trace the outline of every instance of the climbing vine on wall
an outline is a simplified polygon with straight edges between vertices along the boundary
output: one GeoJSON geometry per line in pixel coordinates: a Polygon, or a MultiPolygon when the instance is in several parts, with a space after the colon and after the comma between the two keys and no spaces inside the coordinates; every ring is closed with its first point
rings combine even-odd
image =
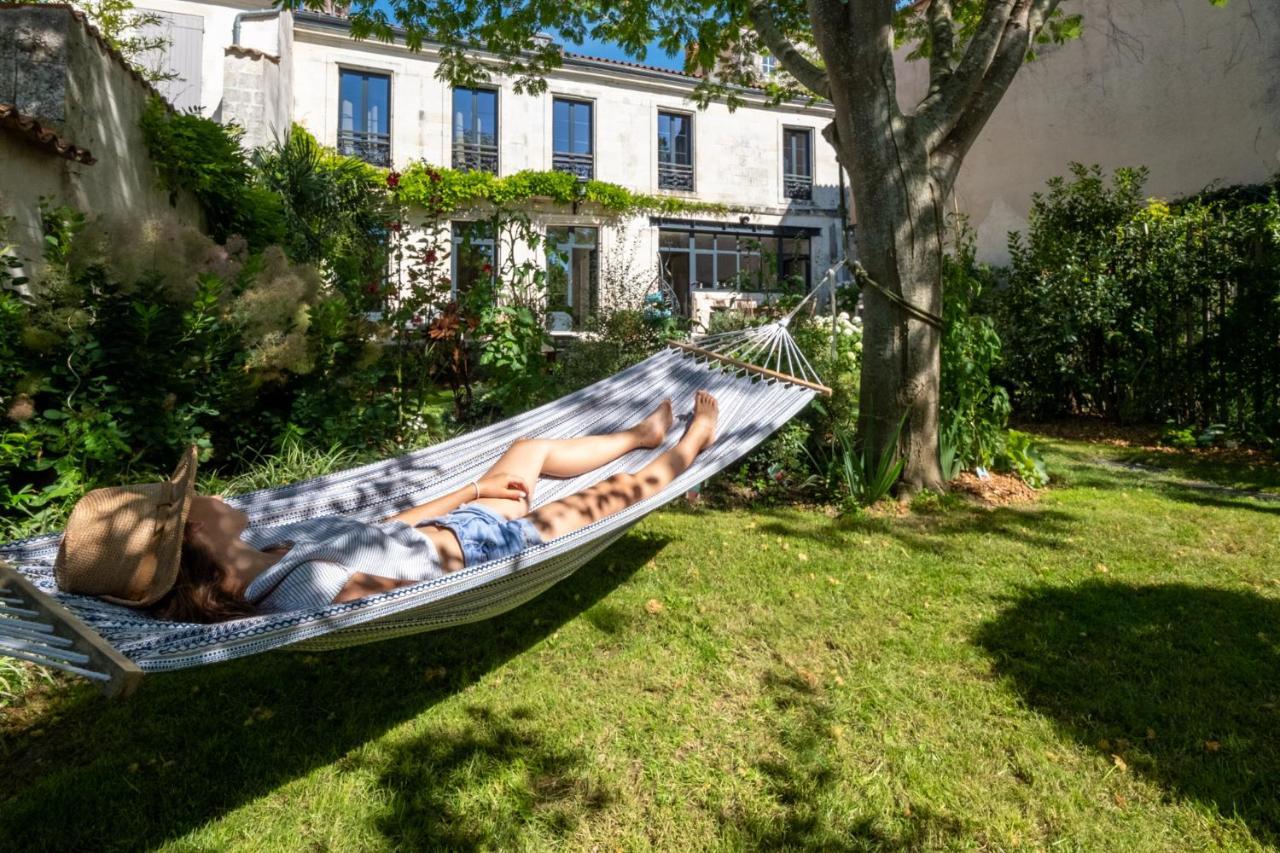
{"type": "Polygon", "coordinates": [[[544,199],[567,205],[578,203],[592,204],[616,216],[647,212],[667,214],[698,213],[721,215],[739,210],[723,204],[695,201],[677,197],[648,195],[633,192],[619,185],[596,180],[580,181],[573,175],[565,172],[524,170],[506,177],[499,177],[487,172],[462,172],[417,161],[399,174],[400,199],[408,203],[431,208],[440,203],[449,211],[477,204],[489,203],[500,207],[544,199]]]}

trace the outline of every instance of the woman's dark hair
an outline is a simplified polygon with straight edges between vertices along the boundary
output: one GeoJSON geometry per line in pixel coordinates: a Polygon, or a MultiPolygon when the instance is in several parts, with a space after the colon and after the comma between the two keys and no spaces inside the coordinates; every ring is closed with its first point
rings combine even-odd
{"type": "Polygon", "coordinates": [[[224,590],[222,584],[227,572],[210,551],[194,541],[188,536],[184,536],[179,570],[174,588],[148,609],[151,614],[165,620],[182,622],[215,623],[257,614],[258,610],[250,603],[224,590]]]}

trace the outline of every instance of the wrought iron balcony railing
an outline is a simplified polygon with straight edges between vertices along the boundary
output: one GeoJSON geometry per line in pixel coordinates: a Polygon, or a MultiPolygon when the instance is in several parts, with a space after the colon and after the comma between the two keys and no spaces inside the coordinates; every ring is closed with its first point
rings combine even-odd
{"type": "Polygon", "coordinates": [[[391,135],[358,131],[345,131],[339,130],[337,142],[338,151],[342,154],[359,158],[373,165],[387,168],[391,167],[391,135]]]}
{"type": "Polygon", "coordinates": [[[565,172],[575,175],[578,179],[589,180],[594,177],[594,156],[590,154],[582,154],[562,152],[553,152],[553,170],[565,172]]]}
{"type": "Polygon", "coordinates": [[[658,186],[663,189],[671,189],[690,192],[694,191],[694,170],[692,164],[681,164],[670,162],[658,161],[658,186]]]}
{"type": "Polygon", "coordinates": [[[791,199],[808,200],[812,199],[812,176],[799,174],[784,174],[784,196],[791,199]]]}
{"type": "Polygon", "coordinates": [[[457,140],[453,146],[452,167],[460,171],[474,171],[498,173],[498,146],[494,144],[457,140]]]}

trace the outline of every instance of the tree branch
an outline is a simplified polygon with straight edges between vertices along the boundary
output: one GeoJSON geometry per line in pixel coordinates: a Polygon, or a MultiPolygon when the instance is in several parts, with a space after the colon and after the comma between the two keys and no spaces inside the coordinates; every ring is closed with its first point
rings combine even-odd
{"type": "Polygon", "coordinates": [[[767,3],[762,0],[752,0],[749,7],[751,19],[757,31],[766,45],[786,71],[803,85],[818,95],[829,100],[831,96],[828,76],[824,71],[804,56],[779,28],[767,3]]]}
{"type": "Polygon", "coordinates": [[[970,97],[960,106],[951,126],[929,149],[935,155],[937,176],[949,189],[965,155],[996,108],[1024,62],[1032,41],[1044,23],[1058,7],[1060,0],[1018,0],[1018,7],[1007,24],[996,56],[970,97]]]}
{"type": "Polygon", "coordinates": [[[952,72],[952,62],[955,36],[952,0],[928,0],[927,15],[930,38],[929,66],[930,70],[930,94],[938,91],[952,72]]]}
{"type": "Polygon", "coordinates": [[[958,65],[943,84],[935,90],[932,84],[928,96],[921,101],[916,110],[916,123],[923,133],[930,148],[947,133],[958,119],[964,104],[980,84],[999,51],[1007,32],[1007,25],[1018,6],[1024,5],[1028,0],[989,0],[981,20],[958,65]]]}

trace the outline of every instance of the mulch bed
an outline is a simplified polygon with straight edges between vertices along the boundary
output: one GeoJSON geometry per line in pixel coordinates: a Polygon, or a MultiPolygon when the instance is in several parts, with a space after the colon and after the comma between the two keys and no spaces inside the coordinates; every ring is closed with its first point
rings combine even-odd
{"type": "Polygon", "coordinates": [[[1040,492],[1030,487],[1018,477],[998,472],[990,472],[985,480],[970,472],[965,471],[947,484],[953,493],[964,495],[981,505],[991,507],[1036,502],[1039,498],[1040,492]]]}

